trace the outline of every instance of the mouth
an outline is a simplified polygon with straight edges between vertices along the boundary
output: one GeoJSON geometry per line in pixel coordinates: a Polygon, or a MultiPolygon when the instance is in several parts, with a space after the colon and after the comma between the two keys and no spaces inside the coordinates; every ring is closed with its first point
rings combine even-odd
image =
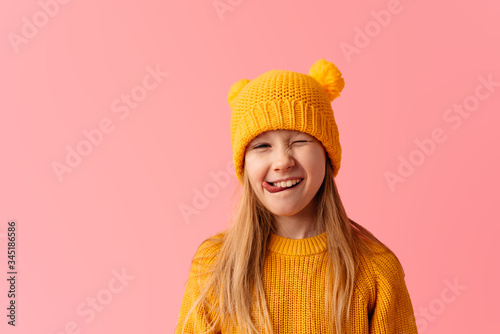
{"type": "Polygon", "coordinates": [[[263,186],[267,191],[271,193],[275,193],[285,191],[294,189],[302,184],[302,183],[304,179],[301,179],[299,182],[294,185],[293,185],[290,187],[281,187],[275,186],[266,181],[263,181],[263,186]]]}

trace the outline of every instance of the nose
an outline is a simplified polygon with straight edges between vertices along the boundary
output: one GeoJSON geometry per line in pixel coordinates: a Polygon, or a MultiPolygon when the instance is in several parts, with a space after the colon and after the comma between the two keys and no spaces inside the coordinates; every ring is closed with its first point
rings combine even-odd
{"type": "Polygon", "coordinates": [[[273,164],[272,166],[274,171],[281,170],[285,170],[295,165],[295,160],[292,155],[289,149],[285,148],[281,150],[278,150],[275,157],[274,156],[273,164]]]}

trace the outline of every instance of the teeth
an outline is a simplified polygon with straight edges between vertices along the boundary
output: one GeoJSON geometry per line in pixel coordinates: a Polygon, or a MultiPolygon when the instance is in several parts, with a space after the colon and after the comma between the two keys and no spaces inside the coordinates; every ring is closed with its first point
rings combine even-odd
{"type": "Polygon", "coordinates": [[[273,186],[282,187],[282,188],[286,187],[290,187],[300,182],[301,180],[299,179],[295,179],[297,180],[291,180],[279,182],[272,184],[273,186]]]}

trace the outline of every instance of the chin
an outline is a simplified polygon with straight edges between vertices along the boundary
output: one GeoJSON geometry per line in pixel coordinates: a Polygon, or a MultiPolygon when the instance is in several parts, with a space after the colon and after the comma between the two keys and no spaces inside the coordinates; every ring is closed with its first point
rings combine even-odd
{"type": "Polygon", "coordinates": [[[274,214],[278,216],[292,216],[297,214],[301,212],[304,208],[303,207],[296,209],[298,208],[285,208],[287,209],[280,207],[282,208],[271,208],[270,211],[274,214]]]}

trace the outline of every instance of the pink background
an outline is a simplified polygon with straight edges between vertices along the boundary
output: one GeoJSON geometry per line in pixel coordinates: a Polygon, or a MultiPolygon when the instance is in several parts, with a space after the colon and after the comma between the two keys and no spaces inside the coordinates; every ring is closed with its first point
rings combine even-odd
{"type": "Polygon", "coordinates": [[[254,1],[220,0],[231,9],[219,15],[211,1],[70,1],[55,8],[55,0],[3,1],[0,6],[1,63],[0,114],[1,189],[0,206],[0,333],[173,333],[192,257],[201,241],[227,227],[236,180],[231,170],[230,113],[226,98],[230,85],[243,78],[251,79],[271,69],[285,69],[305,73],[321,57],[338,65],[347,83],[341,97],[332,102],[343,148],[342,168],[336,179],[349,216],[370,230],[395,251],[402,263],[421,333],[498,333],[498,246],[499,126],[500,86],[484,87],[479,78],[500,82],[500,31],[498,4],[488,0],[460,1],[367,1],[345,2],[321,1],[254,1]],[[17,329],[7,325],[7,221],[17,222],[17,329]],[[55,161],[65,165],[67,147],[89,153],[59,180],[52,166],[55,161]],[[391,189],[384,174],[397,173],[401,158],[413,161],[414,171],[391,189]],[[92,147],[85,146],[84,130],[94,130],[107,120],[108,132],[92,147]],[[436,127],[444,133],[431,152],[424,155],[415,141],[429,142],[436,127]],[[470,115],[448,114],[448,108],[469,102],[470,115]],[[133,93],[138,103],[129,108],[119,99],[133,93]],[[166,73],[156,81],[148,76],[148,68],[166,73]],[[115,274],[123,270],[129,277],[123,284],[115,280],[115,274]],[[99,311],[92,311],[89,302],[95,297],[99,311]],[[181,208],[191,208],[192,215],[182,216],[181,208]],[[357,48],[357,53],[343,53],[345,47],[357,48]],[[454,282],[461,287],[456,291],[448,289],[454,282]],[[216,184],[214,174],[226,181],[216,184]]]}

